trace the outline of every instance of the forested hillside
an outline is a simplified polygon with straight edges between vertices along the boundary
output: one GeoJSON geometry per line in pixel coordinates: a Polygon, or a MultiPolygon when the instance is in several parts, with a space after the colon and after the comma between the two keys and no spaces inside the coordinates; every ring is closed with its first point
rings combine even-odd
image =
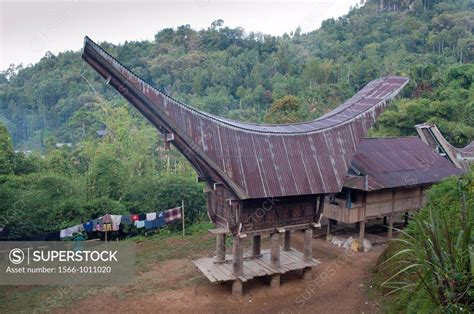
{"type": "MultiPolygon", "coordinates": [[[[326,20],[318,30],[303,35],[299,29],[279,37],[255,33],[239,28],[229,28],[220,20],[216,21],[207,29],[198,31],[187,25],[159,31],[153,41],[129,42],[118,46],[108,43],[101,43],[115,56],[137,74],[174,97],[200,109],[229,118],[255,122],[264,121],[275,123],[312,119],[335,107],[372,79],[389,74],[409,75],[412,81],[405,91],[405,99],[393,106],[381,119],[374,133],[386,135],[404,135],[413,133],[413,124],[428,121],[437,122],[441,129],[454,144],[463,145],[474,136],[474,104],[472,88],[474,50],[474,4],[468,0],[372,0],[340,18],[326,20]],[[279,116],[278,111],[285,102],[290,101],[289,112],[279,116]]],[[[105,128],[96,105],[101,101],[110,101],[113,105],[124,104],[122,98],[82,61],[79,52],[68,51],[57,55],[47,54],[38,64],[26,66],[14,66],[0,75],[0,119],[10,131],[15,148],[45,150],[57,142],[69,142],[76,144],[85,139],[96,136],[96,131],[105,128]]]]}
{"type": "MultiPolygon", "coordinates": [[[[404,89],[403,98],[395,102],[382,116],[372,134],[383,135],[406,135],[414,133],[414,124],[435,121],[449,140],[456,145],[463,145],[474,137],[473,45],[474,5],[468,0],[456,1],[400,0],[366,3],[363,7],[352,9],[344,18],[326,20],[319,30],[304,35],[298,30],[279,38],[226,27],[218,20],[205,30],[195,31],[189,25],[158,31],[154,41],[130,42],[117,46],[107,43],[101,44],[136,73],[174,97],[208,112],[235,119],[256,122],[282,123],[313,119],[336,106],[352,95],[370,80],[389,74],[409,75],[412,83],[404,89]]],[[[81,60],[80,52],[65,52],[58,55],[47,54],[37,65],[12,67],[0,75],[0,227],[5,227],[0,237],[16,239],[52,232],[107,214],[141,213],[179,206],[183,198],[188,209],[186,220],[189,225],[206,217],[205,200],[201,184],[196,182],[194,170],[176,150],[165,151],[155,128],[150,124],[81,60]],[[34,151],[31,155],[16,153],[14,149],[34,151]],[[55,143],[73,143],[58,148],[55,143]]]]}

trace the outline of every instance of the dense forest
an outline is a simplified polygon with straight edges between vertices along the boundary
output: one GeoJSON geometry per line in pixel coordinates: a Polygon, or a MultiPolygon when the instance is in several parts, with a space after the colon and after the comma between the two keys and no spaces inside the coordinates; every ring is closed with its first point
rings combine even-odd
{"type": "MultiPolygon", "coordinates": [[[[226,27],[223,20],[216,20],[209,28],[197,31],[188,25],[158,31],[153,41],[127,42],[121,46],[103,42],[104,47],[141,77],[172,96],[205,111],[237,120],[277,123],[312,119],[337,106],[371,80],[384,75],[397,74],[409,76],[412,84],[404,91],[405,99],[396,104],[383,116],[374,134],[387,135],[402,135],[413,134],[413,124],[429,121],[437,122],[442,132],[456,145],[463,145],[474,136],[472,79],[473,75],[474,16],[472,0],[376,0],[353,9],[345,16],[324,21],[320,29],[304,34],[298,29],[278,37],[226,27]],[[283,115],[277,113],[279,107],[285,110],[283,115]]],[[[114,106],[123,103],[122,98],[81,60],[79,51],[69,51],[55,55],[48,53],[37,64],[12,66],[0,74],[0,119],[11,133],[15,148],[20,149],[45,151],[58,142],[77,143],[95,136],[97,131],[106,128],[98,113],[97,102],[110,101],[114,106]]]]}

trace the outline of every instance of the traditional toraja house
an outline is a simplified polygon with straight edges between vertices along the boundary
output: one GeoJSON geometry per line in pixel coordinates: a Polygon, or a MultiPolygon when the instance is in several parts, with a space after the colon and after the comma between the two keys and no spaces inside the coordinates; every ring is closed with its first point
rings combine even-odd
{"type": "Polygon", "coordinates": [[[314,227],[319,225],[326,195],[340,192],[348,169],[360,142],[390,100],[395,97],[408,81],[405,77],[388,76],[371,82],[353,97],[337,108],[318,119],[310,122],[281,125],[265,125],[244,123],[218,117],[199,111],[174,99],[151,86],[120,63],[86,36],[82,57],[89,64],[112,86],[148,119],[163,134],[167,143],[171,143],[185,156],[195,169],[200,179],[206,183],[208,200],[208,215],[218,228],[212,231],[217,235],[217,257],[198,260],[194,262],[211,282],[233,281],[233,292],[239,295],[242,291],[242,283],[257,276],[272,275],[271,286],[276,287],[280,286],[280,274],[297,269],[304,270],[305,277],[310,276],[311,267],[318,263],[312,256],[311,241],[314,227]],[[304,249],[302,253],[291,248],[290,242],[291,232],[304,230],[304,249]],[[252,252],[244,257],[242,241],[245,237],[252,237],[252,252]],[[225,256],[225,234],[232,235],[232,256],[225,256]],[[271,250],[260,250],[261,235],[270,235],[271,250]],[[283,252],[280,249],[280,234],[284,234],[283,252]]]}
{"type": "Polygon", "coordinates": [[[393,219],[395,215],[419,209],[426,203],[426,190],[433,184],[448,176],[460,175],[464,172],[457,168],[417,137],[395,137],[393,138],[367,138],[359,145],[344,182],[342,191],[326,204],[323,215],[330,220],[327,227],[329,235],[332,220],[348,224],[357,223],[359,231],[359,240],[362,244],[364,237],[366,220],[384,217],[388,217],[388,238],[392,239],[393,219]]]}
{"type": "Polygon", "coordinates": [[[454,164],[457,168],[463,169],[467,171],[474,162],[474,140],[469,144],[463,148],[457,148],[451,145],[444,137],[439,130],[436,125],[432,124],[424,123],[416,126],[417,133],[422,140],[438,153],[446,158],[454,164]]]}

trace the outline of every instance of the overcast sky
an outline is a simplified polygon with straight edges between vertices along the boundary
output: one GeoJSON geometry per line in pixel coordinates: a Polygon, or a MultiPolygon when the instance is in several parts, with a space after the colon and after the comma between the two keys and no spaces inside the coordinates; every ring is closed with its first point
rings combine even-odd
{"type": "Polygon", "coordinates": [[[61,51],[81,49],[84,35],[89,35],[94,41],[107,41],[117,44],[129,40],[153,39],[155,33],[164,28],[188,24],[195,29],[207,28],[214,20],[223,19],[226,25],[232,27],[241,26],[248,32],[252,31],[279,35],[293,31],[299,26],[305,32],[317,29],[324,19],[343,15],[360,0],[284,1],[229,1],[207,0],[172,1],[157,0],[153,1],[81,0],[44,1],[0,0],[0,70],[6,69],[11,63],[24,65],[37,62],[48,50],[56,54],[61,51]]]}

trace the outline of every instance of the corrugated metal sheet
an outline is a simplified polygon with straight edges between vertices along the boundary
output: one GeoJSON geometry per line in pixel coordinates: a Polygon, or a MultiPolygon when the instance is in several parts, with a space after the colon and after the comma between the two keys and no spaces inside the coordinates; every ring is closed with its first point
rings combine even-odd
{"type": "Polygon", "coordinates": [[[347,175],[343,186],[357,189],[371,191],[386,188],[390,188],[435,183],[446,177],[456,175],[460,175],[464,172],[457,168],[445,158],[434,152],[435,151],[417,137],[402,137],[398,138],[368,138],[361,142],[352,162],[352,166],[363,174],[358,176],[352,175],[347,175]]]}
{"type": "Polygon", "coordinates": [[[306,123],[279,125],[268,125],[244,123],[221,118],[199,111],[174,99],[149,85],[121,64],[100,47],[86,37],[83,52],[83,58],[155,125],[160,131],[174,133],[175,137],[174,145],[189,159],[200,175],[226,185],[240,199],[332,193],[340,191],[350,163],[360,142],[387,104],[408,83],[408,78],[391,76],[372,81],[353,97],[334,110],[320,118],[306,123]]]}
{"type": "Polygon", "coordinates": [[[474,141],[471,142],[471,143],[464,147],[465,148],[460,149],[460,152],[463,157],[467,157],[474,158],[474,141]]]}
{"type": "Polygon", "coordinates": [[[457,167],[465,170],[469,170],[474,163],[474,141],[469,144],[463,148],[457,148],[451,145],[444,137],[439,130],[435,124],[430,124],[426,123],[424,124],[416,125],[416,129],[421,139],[432,148],[437,150],[446,154],[446,158],[447,158],[457,167]]]}

